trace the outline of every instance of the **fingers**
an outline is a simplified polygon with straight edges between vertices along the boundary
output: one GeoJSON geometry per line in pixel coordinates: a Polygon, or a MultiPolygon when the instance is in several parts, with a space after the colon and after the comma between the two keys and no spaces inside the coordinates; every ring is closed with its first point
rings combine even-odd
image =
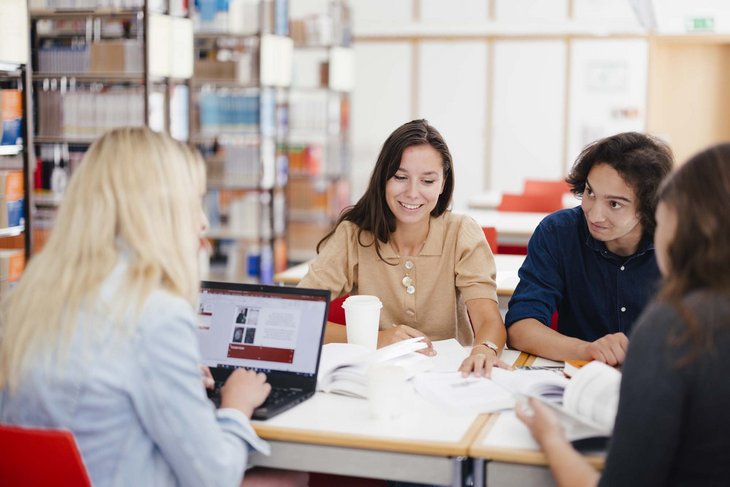
{"type": "Polygon", "coordinates": [[[624,333],[615,333],[603,337],[590,344],[589,351],[591,358],[608,364],[613,366],[622,364],[625,359],[626,351],[628,347],[628,339],[624,333]]]}
{"type": "Polygon", "coordinates": [[[215,386],[215,382],[210,370],[208,366],[201,365],[200,367],[201,371],[203,384],[206,389],[213,389],[215,386]]]}
{"type": "Polygon", "coordinates": [[[393,335],[393,339],[391,343],[417,337],[423,337],[423,341],[428,347],[417,351],[420,353],[430,356],[436,355],[436,351],[434,350],[432,341],[423,333],[416,329],[406,325],[402,325],[392,324],[395,331],[393,335]]]}
{"type": "MultiPolygon", "coordinates": [[[[463,361],[459,369],[463,376],[465,377],[471,374],[480,377],[491,377],[491,370],[493,366],[498,366],[499,362],[498,358],[490,352],[491,353],[480,353],[472,354],[463,361]]],[[[502,363],[507,368],[506,364],[502,363]]]]}

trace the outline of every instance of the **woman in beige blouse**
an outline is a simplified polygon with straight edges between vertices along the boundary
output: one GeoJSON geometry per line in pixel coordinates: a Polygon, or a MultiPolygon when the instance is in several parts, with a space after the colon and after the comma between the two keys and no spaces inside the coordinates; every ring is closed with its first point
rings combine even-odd
{"type": "MultiPolygon", "coordinates": [[[[464,345],[474,344],[471,354],[459,368],[465,373],[488,374],[496,363],[505,343],[506,333],[497,303],[494,259],[482,230],[472,218],[448,212],[454,187],[451,154],[442,136],[425,120],[413,120],[396,129],[384,143],[365,193],[357,203],[343,212],[334,228],[317,246],[318,255],[299,286],[329,289],[334,297],[350,294],[377,295],[383,303],[378,341],[378,347],[415,336],[424,336],[431,340],[455,338],[464,345]]],[[[328,323],[326,341],[346,342],[346,334],[343,326],[328,323]]],[[[429,340],[428,353],[434,353],[429,340]]]]}

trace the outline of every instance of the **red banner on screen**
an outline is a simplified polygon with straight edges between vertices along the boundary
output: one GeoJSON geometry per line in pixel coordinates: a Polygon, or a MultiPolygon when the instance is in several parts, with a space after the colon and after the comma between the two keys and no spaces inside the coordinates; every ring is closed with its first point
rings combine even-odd
{"type": "Polygon", "coordinates": [[[230,358],[259,360],[286,363],[293,363],[294,353],[294,349],[288,349],[265,347],[250,345],[229,344],[228,351],[228,357],[230,358]]]}

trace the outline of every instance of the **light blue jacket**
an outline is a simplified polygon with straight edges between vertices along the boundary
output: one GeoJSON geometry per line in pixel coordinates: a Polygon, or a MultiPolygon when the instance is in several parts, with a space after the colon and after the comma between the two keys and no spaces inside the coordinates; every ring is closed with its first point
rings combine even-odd
{"type": "MultiPolygon", "coordinates": [[[[0,422],[34,427],[63,428],[73,432],[94,486],[238,486],[242,478],[250,446],[268,454],[268,444],[257,437],[245,415],[234,409],[215,410],[207,398],[201,380],[199,351],[196,333],[196,316],[187,302],[164,291],[155,291],[147,299],[133,331],[121,334],[113,329],[109,311],[80,317],[78,330],[73,338],[68,358],[47,368],[42,361],[33,362],[17,391],[0,390],[0,422]],[[86,331],[92,327],[99,332],[94,338],[86,331]]],[[[122,262],[102,285],[100,301],[113,300],[125,266],[122,262]]]]}

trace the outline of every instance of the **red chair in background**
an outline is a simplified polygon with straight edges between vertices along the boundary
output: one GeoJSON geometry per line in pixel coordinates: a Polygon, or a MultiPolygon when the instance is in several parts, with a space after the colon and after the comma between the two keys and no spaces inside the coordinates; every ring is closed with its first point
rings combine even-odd
{"type": "Polygon", "coordinates": [[[562,199],[562,194],[516,194],[504,193],[497,209],[503,212],[522,212],[551,213],[563,208],[562,199]]]}
{"type": "Polygon", "coordinates": [[[485,237],[493,254],[495,254],[498,252],[497,231],[495,227],[482,227],[485,237]]]}
{"type": "Polygon", "coordinates": [[[0,484],[9,486],[42,487],[61,485],[72,487],[90,487],[91,484],[74,438],[70,431],[23,428],[4,425],[0,425],[0,484]]]}
{"type": "Polygon", "coordinates": [[[524,181],[523,194],[558,194],[562,197],[564,194],[570,192],[570,186],[565,180],[547,180],[527,179],[524,181]]]}

